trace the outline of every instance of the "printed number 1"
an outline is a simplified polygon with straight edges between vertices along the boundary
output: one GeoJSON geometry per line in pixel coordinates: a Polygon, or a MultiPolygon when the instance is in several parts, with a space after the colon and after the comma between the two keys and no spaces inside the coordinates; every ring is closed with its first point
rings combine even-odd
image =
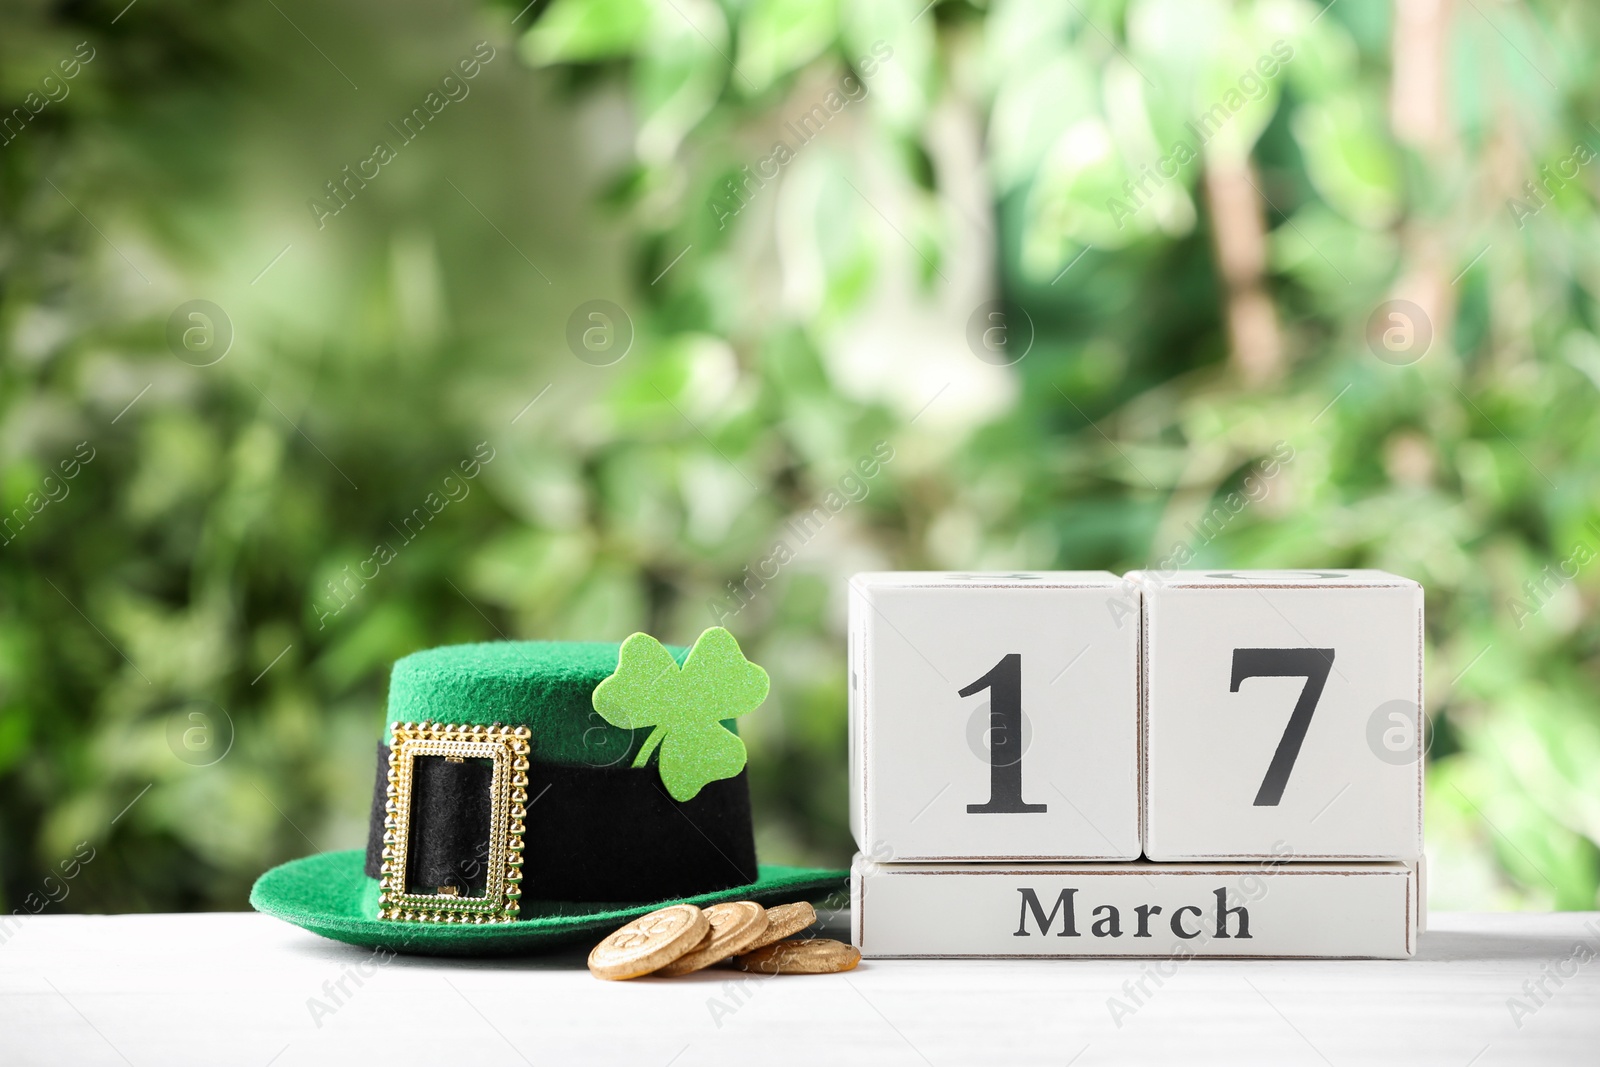
{"type": "Polygon", "coordinates": [[[1312,715],[1323,691],[1335,654],[1334,649],[1296,648],[1237,648],[1233,650],[1231,692],[1238,692],[1241,682],[1251,677],[1302,677],[1306,680],[1252,806],[1278,806],[1307,732],[1312,715]]]}
{"type": "Polygon", "coordinates": [[[1012,653],[1006,655],[983,676],[959,691],[960,696],[965,697],[990,690],[990,722],[988,752],[990,767],[990,799],[984,804],[967,804],[967,813],[1030,813],[1047,811],[1047,804],[1028,804],[1023,801],[1021,785],[1022,734],[1021,685],[1021,654],[1012,653]]]}

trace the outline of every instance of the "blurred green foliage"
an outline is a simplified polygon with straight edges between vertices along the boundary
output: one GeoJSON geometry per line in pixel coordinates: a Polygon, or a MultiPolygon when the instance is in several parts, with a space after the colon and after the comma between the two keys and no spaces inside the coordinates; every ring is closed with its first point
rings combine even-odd
{"type": "Polygon", "coordinates": [[[846,861],[842,594],[845,576],[869,568],[1139,567],[1186,547],[1200,566],[1378,566],[1427,586],[1430,897],[1444,907],[1594,907],[1600,864],[1600,710],[1596,710],[1600,347],[1591,322],[1600,255],[1591,171],[1598,13],[1579,5],[1463,7],[1430,28],[1414,3],[1122,0],[838,4],[783,0],[555,0],[532,5],[402,2],[377,19],[359,4],[32,2],[0,11],[0,94],[13,119],[0,148],[0,498],[10,522],[0,554],[0,904],[17,908],[83,840],[98,851],[54,907],[67,910],[238,908],[259,871],[292,855],[361,843],[388,664],[434,643],[513,637],[618,639],[639,628],[679,644],[722,621],[774,681],[766,709],[745,721],[763,856],[775,861],[846,861]],[[1417,302],[1432,340],[1415,363],[1375,356],[1373,313],[1390,298],[1417,302]],[[1294,452],[1263,496],[1202,538],[1188,532],[1281,443],[1294,452]],[[978,358],[986,304],[1003,295],[1014,366],[978,358]],[[833,494],[850,501],[803,539],[791,524],[833,494]],[[178,314],[201,298],[226,317],[178,314]]]}

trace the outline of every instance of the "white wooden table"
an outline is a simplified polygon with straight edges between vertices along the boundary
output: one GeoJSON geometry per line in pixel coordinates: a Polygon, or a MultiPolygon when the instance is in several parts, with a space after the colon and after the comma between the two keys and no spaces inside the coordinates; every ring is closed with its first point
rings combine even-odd
{"type": "Polygon", "coordinates": [[[437,1067],[614,1062],[660,1067],[700,1064],[1023,1064],[1187,1063],[1524,1065],[1600,1063],[1600,914],[1433,915],[1416,959],[1404,962],[1190,961],[1133,1000],[1150,961],[868,961],[849,975],[764,978],[723,971],[683,979],[601,983],[583,970],[583,952],[520,960],[456,961],[402,957],[376,967],[371,952],[326,941],[262,915],[38,916],[0,945],[0,1064],[274,1065],[413,1063],[437,1067]],[[1112,997],[1134,1009],[1113,1019],[1112,997]]]}

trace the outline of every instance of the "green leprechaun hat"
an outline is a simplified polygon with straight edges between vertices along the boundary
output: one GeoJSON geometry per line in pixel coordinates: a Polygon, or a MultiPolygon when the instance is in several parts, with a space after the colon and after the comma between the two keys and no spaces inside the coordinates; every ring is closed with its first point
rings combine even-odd
{"type": "Polygon", "coordinates": [[[638,633],[622,643],[503,642],[441,647],[402,658],[392,671],[386,728],[380,743],[367,849],[306,856],[268,871],[252,887],[251,906],[321,935],[353,944],[429,955],[486,955],[524,953],[594,936],[670,903],[753,899],[767,904],[818,897],[844,885],[844,872],[756,864],[744,748],[733,721],[760,705],[769,689],[766,672],[745,660],[730,632],[713,627],[687,652],[638,633]]]}

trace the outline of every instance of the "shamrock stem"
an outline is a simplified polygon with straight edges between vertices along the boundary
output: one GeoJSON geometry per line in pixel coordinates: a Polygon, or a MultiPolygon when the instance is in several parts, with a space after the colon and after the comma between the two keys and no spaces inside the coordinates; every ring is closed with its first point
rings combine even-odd
{"type": "Polygon", "coordinates": [[[658,725],[653,728],[632,764],[632,768],[639,768],[646,765],[650,756],[665,735],[665,727],[658,725]]]}

